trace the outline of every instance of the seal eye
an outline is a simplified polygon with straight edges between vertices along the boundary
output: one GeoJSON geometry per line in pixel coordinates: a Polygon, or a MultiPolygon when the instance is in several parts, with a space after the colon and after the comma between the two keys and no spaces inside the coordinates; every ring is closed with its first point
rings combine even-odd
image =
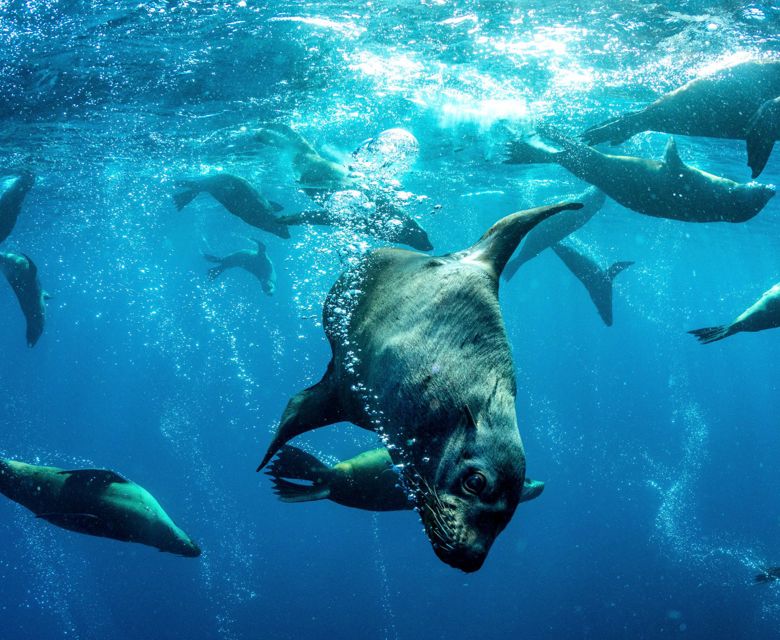
{"type": "Polygon", "coordinates": [[[466,492],[476,495],[478,495],[484,490],[487,481],[484,475],[478,472],[474,472],[466,477],[463,482],[463,486],[466,492]]]}

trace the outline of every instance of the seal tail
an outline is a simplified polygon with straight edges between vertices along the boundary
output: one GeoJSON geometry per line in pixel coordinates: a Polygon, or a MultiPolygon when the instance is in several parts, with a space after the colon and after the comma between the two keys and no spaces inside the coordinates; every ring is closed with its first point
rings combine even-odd
{"type": "Polygon", "coordinates": [[[694,330],[688,332],[697,338],[701,344],[706,344],[724,339],[735,333],[732,329],[731,325],[725,325],[719,326],[705,328],[694,330]]]}
{"type": "Polygon", "coordinates": [[[289,503],[314,501],[328,498],[330,494],[330,489],[327,485],[327,477],[328,467],[313,456],[295,447],[284,445],[266,472],[273,482],[273,491],[281,501],[289,503]],[[312,484],[301,484],[290,481],[291,479],[308,481],[312,484]]]}
{"type": "Polygon", "coordinates": [[[636,120],[638,115],[642,112],[631,112],[603,122],[599,124],[589,128],[582,134],[581,138],[589,147],[598,144],[608,141],[610,145],[614,146],[626,141],[638,132],[636,120]]]}

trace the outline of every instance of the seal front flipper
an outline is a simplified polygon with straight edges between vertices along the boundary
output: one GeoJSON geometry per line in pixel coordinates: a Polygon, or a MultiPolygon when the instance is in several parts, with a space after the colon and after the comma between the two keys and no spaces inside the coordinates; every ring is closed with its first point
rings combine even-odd
{"type": "Polygon", "coordinates": [[[96,515],[87,513],[42,513],[35,516],[61,528],[80,533],[104,537],[108,537],[108,531],[110,527],[96,515]]]}
{"type": "Polygon", "coordinates": [[[544,220],[561,211],[578,209],[582,208],[583,204],[572,202],[566,202],[558,204],[535,208],[515,213],[503,218],[493,225],[482,237],[479,241],[467,250],[456,255],[460,260],[477,262],[494,277],[498,279],[511,256],[524,237],[531,229],[544,220]]]}
{"type": "Polygon", "coordinates": [[[527,478],[525,478],[524,484],[519,502],[526,502],[534,499],[540,496],[544,489],[545,483],[542,481],[538,481],[527,478]]]}
{"type": "Polygon", "coordinates": [[[746,131],[746,138],[748,158],[748,165],[752,171],[752,178],[757,178],[764,169],[773,148],[776,139],[780,138],[780,97],[766,101],[751,118],[746,131]]]}
{"type": "Polygon", "coordinates": [[[282,417],[280,425],[274,438],[257,470],[260,471],[280,449],[286,443],[298,435],[346,419],[339,400],[336,388],[331,380],[333,365],[332,360],[325,375],[319,383],[296,394],[288,403],[282,417]]]}
{"type": "Polygon", "coordinates": [[[103,488],[113,483],[121,484],[128,483],[128,480],[119,474],[111,470],[93,469],[83,469],[70,471],[66,470],[58,472],[61,475],[67,475],[66,484],[75,484],[92,485],[96,487],[103,488]]]}

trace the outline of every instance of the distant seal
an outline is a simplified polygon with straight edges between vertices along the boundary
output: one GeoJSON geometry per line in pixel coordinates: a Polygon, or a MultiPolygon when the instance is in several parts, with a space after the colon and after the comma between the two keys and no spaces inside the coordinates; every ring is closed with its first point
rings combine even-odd
{"type": "Polygon", "coordinates": [[[26,337],[28,346],[33,347],[43,333],[45,321],[45,301],[50,298],[49,294],[42,290],[38,275],[38,269],[34,262],[27,256],[4,252],[0,252],[0,270],[4,275],[13,289],[26,320],[26,337]]]}
{"type": "Polygon", "coordinates": [[[740,332],[756,332],[768,329],[780,327],[780,283],[777,283],[763,294],[758,300],[735,319],[731,324],[694,330],[689,332],[698,338],[701,343],[709,343],[723,339],[740,332]]]}
{"type": "Polygon", "coordinates": [[[510,281],[520,267],[543,251],[564,239],[585,225],[602,207],[606,199],[605,194],[595,187],[591,187],[573,199],[583,204],[583,208],[575,211],[570,211],[547,220],[531,231],[526,237],[517,253],[508,263],[503,273],[504,280],[510,281]]]}
{"type": "Polygon", "coordinates": [[[144,544],[175,554],[190,557],[198,557],[201,552],[197,545],[175,524],[149,492],[113,471],[96,469],[70,470],[33,465],[0,458],[0,492],[33,512],[36,516],[62,528],[85,534],[144,544]]]}
{"type": "Polygon", "coordinates": [[[28,171],[23,171],[17,174],[10,174],[0,175],[0,242],[4,241],[10,234],[14,227],[21,209],[22,202],[33,185],[35,180],[34,175],[28,171]]]}
{"type": "Polygon", "coordinates": [[[290,399],[277,432],[259,467],[265,466],[282,446],[297,435],[335,422],[348,421],[383,435],[397,464],[404,464],[404,476],[415,497],[428,536],[440,560],[468,572],[480,569],[497,535],[506,527],[520,501],[525,477],[525,454],[519,434],[515,407],[516,385],[514,365],[498,301],[498,281],[505,264],[528,231],[557,212],[582,207],[575,203],[565,203],[512,214],[495,223],[473,247],[437,258],[406,250],[385,248],[369,253],[341,276],[329,293],[323,309],[323,324],[334,354],[322,381],[290,399]]]}
{"type": "Polygon", "coordinates": [[[756,584],[763,583],[768,583],[780,580],[780,567],[772,567],[765,569],[762,573],[755,576],[754,581],[756,584]]]}
{"type": "Polygon", "coordinates": [[[378,198],[373,203],[359,191],[350,190],[333,193],[324,203],[324,208],[319,210],[305,211],[288,216],[281,217],[280,221],[290,226],[305,224],[337,227],[391,242],[410,246],[421,251],[430,251],[433,247],[425,230],[411,217],[387,198],[378,198]],[[351,202],[351,206],[340,206],[336,203],[341,195],[346,195],[351,202]]]}
{"type": "Polygon", "coordinates": [[[671,137],[667,145],[663,162],[633,157],[604,154],[591,147],[566,139],[548,131],[544,134],[559,143],[564,150],[558,151],[521,141],[510,143],[508,164],[558,163],[581,179],[594,185],[623,206],[645,215],[689,222],[743,222],[755,216],[774,195],[775,189],[770,186],[753,183],[741,184],[700,170],[683,163],[678,154],[675,142],[671,137]]]}
{"type": "Polygon", "coordinates": [[[634,263],[630,261],[616,262],[606,269],[602,269],[594,259],[587,253],[582,245],[568,240],[553,245],[552,249],[561,260],[585,287],[598,312],[604,323],[608,326],[613,326],[613,281],[616,276],[634,263]]]}
{"type": "Polygon", "coordinates": [[[643,131],[654,131],[672,134],[747,140],[748,163],[752,170],[752,177],[756,178],[763,169],[780,132],[777,100],[780,96],[780,61],[765,62],[750,61],[727,67],[705,77],[696,79],[663,96],[646,108],[606,121],[585,131],[583,138],[588,145],[609,141],[614,146],[643,131]]]}
{"type": "Polygon", "coordinates": [[[219,265],[208,270],[209,279],[215,280],[226,270],[234,268],[241,268],[253,275],[260,281],[263,291],[270,296],[275,292],[276,282],[276,274],[273,264],[267,254],[266,247],[261,241],[255,239],[251,240],[256,244],[256,249],[240,250],[221,258],[210,254],[204,254],[204,259],[219,265]]]}
{"type": "MultiPolygon", "coordinates": [[[[326,499],[347,507],[371,511],[386,511],[411,510],[415,506],[412,498],[403,487],[401,478],[395,470],[389,451],[385,448],[369,450],[329,468],[315,457],[295,447],[284,445],[265,473],[272,478],[274,491],[281,501],[292,503],[313,501],[326,499]],[[290,480],[303,480],[305,484],[290,480]]],[[[520,499],[521,503],[537,498],[544,490],[544,483],[526,477],[520,499]]]]}
{"type": "Polygon", "coordinates": [[[290,237],[288,227],[279,221],[274,214],[282,209],[281,205],[269,201],[244,179],[225,173],[211,176],[194,178],[178,181],[176,186],[181,190],[173,195],[176,208],[180,210],[202,192],[208,193],[228,210],[232,214],[238,217],[248,224],[261,229],[285,239],[290,237]]]}

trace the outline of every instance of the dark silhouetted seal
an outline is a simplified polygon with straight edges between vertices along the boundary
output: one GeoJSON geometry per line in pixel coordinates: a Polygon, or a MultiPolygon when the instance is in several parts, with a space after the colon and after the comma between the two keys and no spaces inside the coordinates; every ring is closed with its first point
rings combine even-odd
{"type": "Polygon", "coordinates": [[[755,576],[754,581],[756,584],[763,583],[768,583],[773,582],[780,579],[780,567],[770,567],[766,569],[761,573],[755,576]]]}
{"type": "MultiPolygon", "coordinates": [[[[373,449],[329,467],[312,455],[286,444],[273,460],[266,473],[271,477],[274,491],[281,501],[292,503],[313,501],[327,499],[343,506],[370,511],[386,511],[411,510],[415,506],[413,498],[404,488],[402,479],[396,470],[389,452],[386,448],[373,449]],[[305,481],[305,483],[295,482],[291,480],[305,481]]],[[[521,503],[538,497],[544,489],[544,483],[526,478],[520,499],[521,503]]]]}
{"type": "Polygon", "coordinates": [[[290,399],[277,432],[259,468],[263,467],[284,444],[299,434],[336,422],[347,421],[382,434],[396,463],[403,466],[407,486],[412,490],[429,538],[440,560],[465,571],[477,571],[482,565],[497,535],[506,527],[519,503],[525,479],[525,454],[519,434],[515,407],[516,385],[514,365],[498,301],[498,282],[504,266],[526,233],[543,220],[563,210],[580,208],[581,204],[565,203],[512,214],[495,223],[472,248],[436,258],[407,250],[384,248],[367,254],[341,276],[329,293],[323,309],[324,327],[334,354],[322,381],[290,399]]]}
{"type": "Polygon", "coordinates": [[[736,318],[731,324],[694,330],[689,332],[698,338],[701,343],[709,343],[723,339],[740,332],[756,332],[768,329],[780,327],[780,282],[765,292],[756,302],[736,318]]]}
{"type": "Polygon", "coordinates": [[[257,249],[240,250],[221,258],[210,254],[204,254],[205,259],[218,265],[208,270],[209,279],[216,280],[226,269],[239,268],[244,269],[253,275],[260,281],[263,291],[270,296],[275,292],[276,282],[276,274],[273,264],[267,254],[265,244],[256,239],[252,239],[257,249]]]}
{"type": "Polygon", "coordinates": [[[198,557],[201,552],[197,545],[177,526],[147,490],[112,471],[98,469],[70,470],[32,465],[16,461],[0,459],[0,492],[33,512],[36,516],[62,528],[80,533],[148,545],[167,552],[189,557],[198,557]]]}
{"type": "Polygon", "coordinates": [[[760,174],[780,133],[780,125],[777,100],[780,96],[780,61],[749,61],[721,69],[705,77],[696,79],[663,96],[642,110],[623,115],[590,128],[582,135],[585,142],[590,145],[606,142],[616,145],[643,131],[654,131],[672,134],[747,140],[748,162],[754,179],[760,174]]]}
{"type": "Polygon", "coordinates": [[[773,196],[776,191],[773,187],[752,182],[743,184],[702,171],[683,163],[679,156],[673,138],[668,141],[663,162],[635,157],[604,154],[591,147],[566,139],[548,130],[546,135],[562,146],[560,151],[518,140],[509,145],[509,159],[505,161],[511,164],[558,163],[581,179],[594,185],[623,206],[646,215],[690,222],[743,222],[755,216],[773,196]]]}
{"type": "Polygon", "coordinates": [[[38,276],[38,269],[34,262],[27,256],[10,253],[0,252],[0,269],[10,284],[17,298],[22,311],[26,319],[26,337],[28,346],[33,347],[43,333],[45,321],[45,301],[51,297],[42,290],[38,276]]]}
{"type": "Polygon", "coordinates": [[[249,224],[285,239],[290,237],[288,227],[279,221],[274,213],[282,209],[281,205],[269,201],[244,179],[228,174],[218,174],[211,176],[194,178],[178,181],[176,186],[181,190],[173,196],[176,207],[180,210],[189,203],[201,192],[209,193],[232,214],[249,224]]]}
{"type": "Polygon", "coordinates": [[[22,202],[34,183],[34,175],[28,171],[23,171],[16,174],[6,174],[0,175],[0,242],[2,242],[9,236],[15,225],[20,211],[22,202]]]}

